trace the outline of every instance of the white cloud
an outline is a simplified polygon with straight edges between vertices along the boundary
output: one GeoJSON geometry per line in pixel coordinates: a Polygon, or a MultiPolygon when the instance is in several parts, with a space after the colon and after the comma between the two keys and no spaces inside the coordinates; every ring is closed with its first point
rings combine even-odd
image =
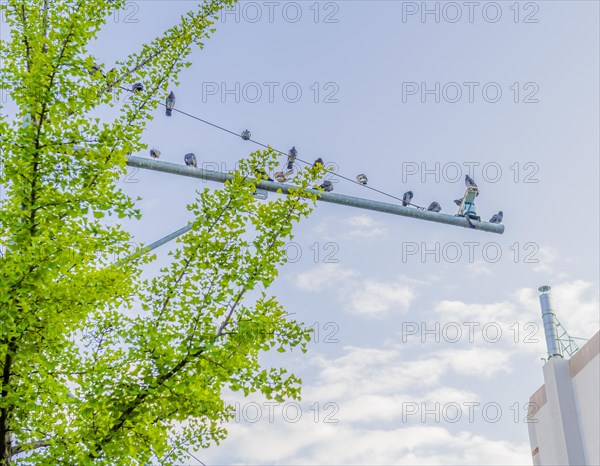
{"type": "Polygon", "coordinates": [[[445,361],[456,373],[474,377],[489,378],[503,373],[507,373],[511,372],[510,358],[511,352],[501,349],[472,348],[468,350],[450,350],[444,351],[442,357],[445,361]]]}
{"type": "Polygon", "coordinates": [[[351,295],[348,304],[349,308],[358,314],[374,316],[379,316],[385,314],[392,309],[402,311],[406,311],[415,298],[415,294],[410,285],[401,279],[396,282],[391,282],[387,283],[370,280],[366,280],[359,285],[351,295]]]}
{"type": "MultiPolygon", "coordinates": [[[[276,429],[273,424],[235,425],[230,429],[230,436],[223,444],[220,450],[224,456],[234,456],[227,464],[234,464],[236,459],[246,464],[379,464],[412,465],[416,464],[465,465],[495,464],[514,465],[530,464],[531,460],[529,445],[492,440],[469,432],[461,432],[453,434],[443,427],[433,426],[416,426],[388,429],[366,429],[340,424],[315,423],[308,415],[296,423],[278,423],[276,429]],[[231,445],[236,445],[233,452],[231,445]]],[[[202,458],[204,462],[226,464],[218,458],[219,449],[214,449],[202,458]]]]}
{"type": "Polygon", "coordinates": [[[386,236],[388,232],[387,228],[383,227],[370,216],[368,215],[359,215],[348,218],[344,222],[348,227],[345,235],[350,238],[380,238],[386,236]]]}
{"type": "MultiPolygon", "coordinates": [[[[593,283],[582,280],[577,280],[558,283],[552,286],[551,292],[557,318],[566,329],[571,336],[587,338],[591,338],[598,330],[600,326],[600,302],[598,290],[593,283]]],[[[523,308],[534,310],[536,321],[541,322],[541,314],[538,291],[531,288],[519,289],[515,294],[516,300],[523,308]]]]}
{"type": "Polygon", "coordinates": [[[337,264],[321,264],[309,271],[298,274],[294,280],[295,286],[305,292],[321,292],[327,290],[335,290],[337,297],[343,304],[343,308],[355,314],[379,317],[386,315],[390,310],[406,312],[416,297],[415,288],[422,283],[404,276],[399,276],[393,281],[379,281],[371,279],[361,279],[359,272],[345,268],[337,264]]]}
{"type": "Polygon", "coordinates": [[[313,359],[312,363],[320,369],[317,384],[308,386],[302,391],[310,399],[344,400],[368,396],[394,396],[400,394],[409,397],[416,391],[422,394],[425,389],[428,393],[444,387],[440,385],[444,375],[452,373],[485,380],[497,375],[510,372],[510,354],[504,350],[479,348],[461,349],[427,352],[418,359],[407,359],[398,345],[387,349],[380,349],[357,347],[344,347],[344,355],[338,358],[328,359],[321,356],[313,359]]]}
{"type": "MultiPolygon", "coordinates": [[[[230,436],[221,447],[210,450],[201,456],[204,462],[224,464],[461,464],[531,464],[529,443],[509,442],[503,429],[514,429],[513,410],[514,400],[503,402],[497,391],[488,393],[483,386],[508,381],[517,369],[512,359],[523,352],[524,323],[536,323],[538,344],[525,346],[543,354],[544,344],[537,290],[520,288],[500,302],[467,304],[461,301],[438,301],[429,315],[439,322],[477,323],[474,343],[467,340],[453,345],[445,341],[422,344],[418,352],[414,345],[393,341],[379,348],[346,345],[336,358],[320,354],[308,362],[314,369],[305,369],[316,376],[303,386],[303,413],[297,423],[282,419],[281,415],[270,422],[266,410],[259,423],[234,423],[230,429],[230,436]],[[491,397],[503,403],[505,428],[498,424],[481,430],[483,420],[453,426],[445,422],[438,423],[432,415],[423,420],[421,414],[409,415],[408,406],[465,405],[470,402],[483,403],[491,397]],[[481,339],[482,327],[487,323],[498,323],[504,333],[496,344],[481,339]],[[338,423],[324,423],[326,402],[338,407],[331,419],[338,423]],[[515,334],[510,328],[515,322],[519,322],[519,345],[514,342],[515,334]],[[315,419],[314,400],[319,400],[318,423],[315,419]]],[[[327,263],[300,277],[296,286],[306,291],[334,289],[341,301],[347,300],[352,311],[364,310],[371,315],[383,314],[393,307],[404,309],[411,304],[418,283],[404,277],[384,282],[362,279],[360,273],[327,263]]],[[[573,335],[580,330],[576,321],[597,325],[598,296],[590,283],[582,281],[558,283],[553,290],[558,316],[573,335]]]]}
{"type": "Polygon", "coordinates": [[[485,265],[485,263],[481,261],[473,261],[475,262],[469,264],[467,267],[469,271],[476,275],[490,275],[493,273],[489,266],[485,265]]]}
{"type": "Polygon", "coordinates": [[[320,265],[306,272],[298,274],[294,280],[294,284],[301,290],[311,292],[317,292],[337,287],[340,283],[343,284],[358,276],[358,273],[350,269],[346,269],[338,264],[320,264],[320,265]]]}
{"type": "Polygon", "coordinates": [[[341,219],[332,218],[318,224],[314,230],[316,234],[321,235],[325,233],[329,235],[334,235],[338,240],[347,239],[355,239],[382,238],[388,236],[388,230],[381,222],[377,222],[372,216],[366,214],[362,214],[341,219]]]}
{"type": "MultiPolygon", "coordinates": [[[[495,303],[467,303],[455,300],[438,302],[433,308],[441,329],[446,325],[457,323],[464,333],[461,341],[488,346],[492,344],[505,348],[509,351],[526,351],[539,353],[542,357],[545,353],[545,342],[538,291],[533,288],[521,288],[510,294],[508,300],[495,303]],[[498,328],[502,335],[495,341],[498,328]],[[468,327],[468,322],[472,322],[473,330],[468,327]]],[[[557,283],[552,289],[552,293],[555,310],[558,319],[571,336],[589,338],[595,334],[600,326],[599,301],[598,290],[594,288],[592,283],[580,280],[557,283]]],[[[451,335],[454,338],[454,328],[451,335]]]]}

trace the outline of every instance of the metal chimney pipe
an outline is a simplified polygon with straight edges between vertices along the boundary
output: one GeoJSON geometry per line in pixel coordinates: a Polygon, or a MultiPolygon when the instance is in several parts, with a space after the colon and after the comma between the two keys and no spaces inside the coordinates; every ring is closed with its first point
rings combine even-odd
{"type": "Polygon", "coordinates": [[[546,285],[539,287],[538,291],[541,293],[539,297],[542,313],[542,317],[548,353],[548,358],[557,357],[563,358],[563,354],[561,352],[558,339],[556,318],[553,307],[551,293],[550,294],[551,287],[546,285]]]}

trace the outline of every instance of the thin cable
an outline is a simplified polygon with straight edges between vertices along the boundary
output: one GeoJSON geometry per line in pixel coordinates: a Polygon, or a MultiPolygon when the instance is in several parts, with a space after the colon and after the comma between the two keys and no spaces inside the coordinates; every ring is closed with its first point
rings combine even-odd
{"type": "Polygon", "coordinates": [[[206,466],[205,463],[204,463],[195,456],[188,450],[187,449],[187,454],[197,461],[203,466],[206,466]]]}
{"type": "MultiPolygon", "coordinates": [[[[173,108],[172,110],[196,120],[231,134],[237,137],[241,138],[241,135],[228,129],[176,108],[173,108]]],[[[334,172],[328,172],[333,174],[333,175],[357,185],[371,190],[399,201],[403,203],[403,199],[367,185],[362,184],[341,174],[334,172]]],[[[268,149],[270,146],[259,141],[249,138],[248,141],[264,148],[268,149]]],[[[297,157],[295,160],[310,166],[314,164],[297,157]]],[[[286,152],[270,147],[273,151],[287,157],[286,152]]],[[[425,208],[409,202],[408,204],[420,209],[425,210],[425,208]]],[[[159,104],[166,106],[163,102],[159,104]]]]}
{"type": "MultiPolygon", "coordinates": [[[[404,203],[403,199],[373,187],[358,182],[341,174],[334,172],[328,172],[340,178],[362,187],[404,203]]],[[[174,107],[172,110],[193,119],[243,139],[241,135],[226,128],[208,121],[197,116],[178,109],[174,107]]],[[[286,153],[280,150],[272,148],[268,145],[250,138],[246,140],[266,149],[270,148],[277,153],[287,157],[286,153]]],[[[313,164],[297,157],[295,160],[310,166],[313,164]]],[[[422,210],[426,210],[425,208],[409,202],[407,204],[422,210]]],[[[133,89],[130,89],[118,86],[123,90],[134,93],[133,89]]],[[[166,107],[166,103],[158,102],[161,106],[166,107]]]]}

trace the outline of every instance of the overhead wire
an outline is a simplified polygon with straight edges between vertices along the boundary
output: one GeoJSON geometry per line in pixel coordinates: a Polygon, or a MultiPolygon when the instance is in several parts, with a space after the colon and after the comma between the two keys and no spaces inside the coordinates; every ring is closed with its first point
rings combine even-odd
{"type": "MultiPolygon", "coordinates": [[[[235,136],[242,139],[241,134],[197,116],[174,107],[170,110],[179,113],[185,116],[235,136]]],[[[336,172],[327,171],[333,175],[354,184],[378,193],[404,203],[403,199],[371,186],[359,182],[336,172]]],[[[266,149],[271,149],[275,152],[284,156],[289,155],[284,152],[252,138],[244,139],[266,149]]],[[[310,166],[312,163],[297,157],[295,160],[310,166]]],[[[407,204],[422,210],[426,210],[425,207],[419,206],[413,203],[409,202],[407,204]]],[[[119,86],[123,90],[134,93],[134,90],[119,86]]],[[[166,108],[165,102],[160,102],[159,104],[166,108]]]]}

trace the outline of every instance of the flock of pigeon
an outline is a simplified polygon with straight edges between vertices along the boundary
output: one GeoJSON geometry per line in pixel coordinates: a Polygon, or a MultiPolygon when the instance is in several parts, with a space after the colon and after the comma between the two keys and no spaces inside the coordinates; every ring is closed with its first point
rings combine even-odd
{"type": "MultiPolygon", "coordinates": [[[[414,195],[413,191],[408,191],[403,194],[402,205],[407,206],[412,205],[411,202],[414,195]]],[[[476,196],[480,195],[479,194],[478,187],[472,178],[467,174],[465,176],[465,184],[467,188],[476,188],[476,196]]],[[[503,212],[499,211],[498,213],[493,215],[489,222],[498,224],[502,222],[503,216],[503,212]]],[[[438,213],[441,211],[441,206],[438,202],[434,201],[429,206],[426,210],[438,213]]],[[[458,199],[453,202],[460,207],[464,201],[462,199],[458,199]]],[[[421,208],[416,206],[414,207],[421,208]]]]}
{"type": "MultiPolygon", "coordinates": [[[[262,171],[256,172],[268,181],[276,181],[282,183],[289,181],[294,169],[294,164],[298,156],[298,152],[294,146],[289,150],[287,158],[286,171],[278,171],[273,174],[274,180],[268,176],[266,172],[262,171]]],[[[175,94],[171,91],[165,101],[166,112],[166,116],[171,116],[175,103],[175,94]]],[[[184,156],[184,161],[187,166],[197,168],[197,159],[194,153],[189,153],[184,156]]],[[[414,194],[411,190],[404,193],[402,200],[402,205],[406,207],[412,205],[411,202],[414,194]]],[[[467,173],[465,176],[465,184],[467,188],[476,188],[478,197],[479,194],[477,185],[467,173]]],[[[504,212],[500,211],[493,215],[489,222],[498,224],[502,222],[504,212]]],[[[442,210],[441,206],[437,201],[433,201],[426,210],[437,213],[442,210]]],[[[356,176],[356,182],[361,185],[366,186],[368,182],[368,177],[364,174],[360,174],[356,176]]],[[[325,192],[329,192],[333,191],[333,185],[331,181],[325,180],[320,186],[325,192]]],[[[162,153],[156,149],[150,149],[150,157],[158,159],[162,153]]],[[[251,135],[250,131],[246,129],[241,134],[241,138],[246,141],[251,139],[251,135]]],[[[138,92],[144,89],[140,83],[137,83],[132,86],[132,92],[138,92]]],[[[323,166],[324,162],[322,158],[317,158],[313,164],[313,168],[319,165],[323,166]]],[[[458,199],[453,202],[460,207],[463,203],[463,199],[458,199]]],[[[425,208],[414,206],[421,209],[425,208]]]]}

